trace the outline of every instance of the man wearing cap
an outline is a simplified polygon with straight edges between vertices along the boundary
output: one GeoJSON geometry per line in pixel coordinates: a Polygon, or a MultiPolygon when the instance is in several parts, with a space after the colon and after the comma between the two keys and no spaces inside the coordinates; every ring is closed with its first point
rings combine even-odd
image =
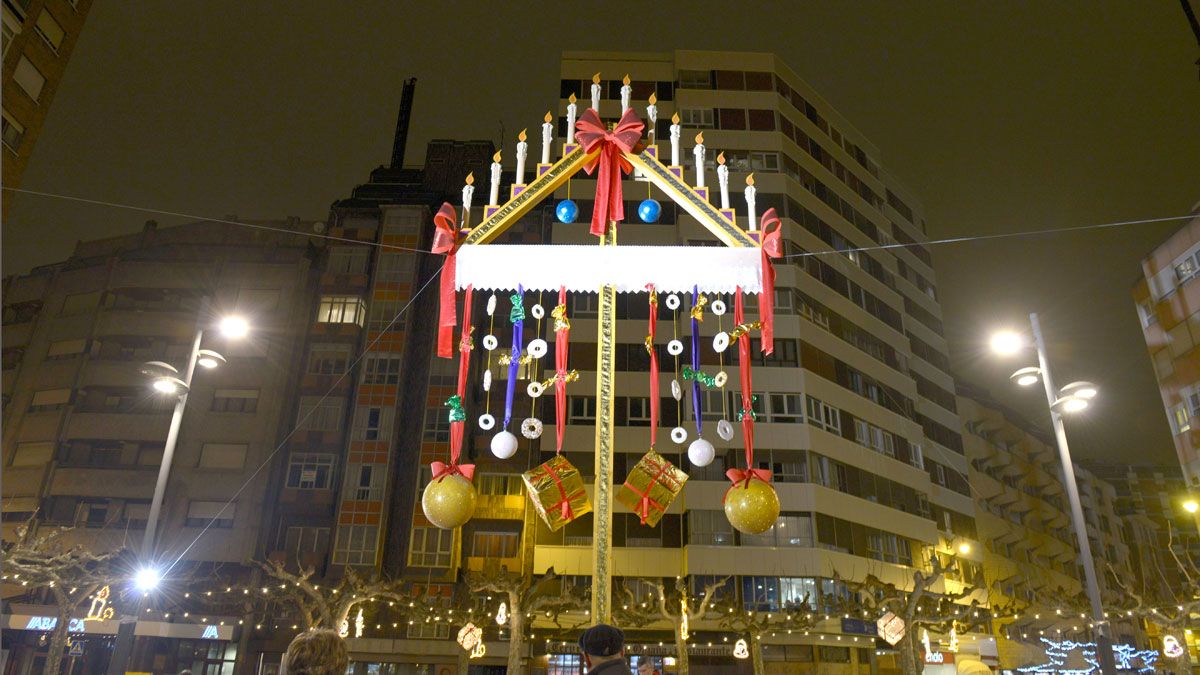
{"type": "Polygon", "coordinates": [[[632,675],[624,656],[624,634],[619,628],[605,624],[598,624],[585,630],[578,641],[587,669],[587,673],[603,673],[607,675],[632,675]]]}

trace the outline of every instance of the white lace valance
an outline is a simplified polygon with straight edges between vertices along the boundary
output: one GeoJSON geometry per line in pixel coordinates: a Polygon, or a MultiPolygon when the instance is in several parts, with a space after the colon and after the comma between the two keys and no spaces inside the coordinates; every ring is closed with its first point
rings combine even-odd
{"type": "Polygon", "coordinates": [[[564,285],[568,291],[596,292],[604,285],[615,285],[618,292],[643,292],[650,283],[660,292],[689,292],[697,285],[702,292],[733,293],[739,285],[745,293],[759,293],[762,287],[760,249],[753,248],[658,246],[533,245],[463,245],[457,253],[456,287],[463,290],[468,284],[479,290],[515,290],[519,285],[529,291],[555,291],[564,285]]]}

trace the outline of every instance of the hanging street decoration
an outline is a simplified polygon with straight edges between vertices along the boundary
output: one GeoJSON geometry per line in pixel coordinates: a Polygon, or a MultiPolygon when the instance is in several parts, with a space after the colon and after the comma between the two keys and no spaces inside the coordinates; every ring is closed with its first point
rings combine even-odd
{"type": "Polygon", "coordinates": [[[1184,648],[1180,640],[1175,635],[1165,634],[1162,639],[1162,651],[1163,655],[1169,658],[1178,658],[1184,655],[1184,648]]]}
{"type": "MultiPolygon", "coordinates": [[[[1044,653],[1048,661],[1044,663],[1016,668],[1016,671],[1024,673],[1058,673],[1062,675],[1089,675],[1100,672],[1099,658],[1096,653],[1097,644],[1093,642],[1077,642],[1070,640],[1051,640],[1043,637],[1039,640],[1044,644],[1044,653]]],[[[1139,650],[1134,646],[1126,644],[1113,644],[1112,649],[1117,670],[1144,673],[1154,672],[1159,655],[1158,650],[1139,650]]]]}
{"type": "Polygon", "coordinates": [[[959,642],[956,629],[952,624],[949,634],[949,642],[946,649],[951,652],[958,652],[959,648],[959,642]]]}
{"type": "Polygon", "coordinates": [[[362,607],[360,607],[356,615],[355,622],[355,638],[362,638],[365,626],[364,617],[364,611],[362,607]]]}
{"type": "Polygon", "coordinates": [[[557,454],[553,458],[529,471],[522,474],[522,480],[531,499],[532,505],[551,531],[556,531],[566,524],[592,511],[592,507],[585,490],[580,472],[563,455],[557,454]]]}
{"type": "Polygon", "coordinates": [[[483,630],[472,623],[468,621],[460,630],[457,635],[457,643],[465,650],[469,652],[475,650],[478,646],[482,645],[483,635],[483,630]]]}
{"type": "Polygon", "coordinates": [[[470,652],[469,657],[471,659],[476,659],[481,658],[486,655],[486,647],[485,643],[481,640],[470,652]]]}
{"type": "Polygon", "coordinates": [[[628,477],[617,493],[617,500],[638,515],[641,523],[652,527],[657,525],[671,503],[681,492],[688,478],[687,474],[673,465],[654,450],[649,450],[631,470],[628,477]]]}
{"type": "Polygon", "coordinates": [[[83,621],[102,621],[111,619],[114,615],[114,609],[109,603],[111,591],[109,586],[105,585],[93,596],[91,604],[83,621]]]}
{"type": "Polygon", "coordinates": [[[889,611],[879,618],[876,623],[879,636],[891,645],[896,646],[904,636],[905,632],[905,621],[892,612],[889,611]]]}
{"type": "Polygon", "coordinates": [[[733,654],[738,659],[747,659],[750,655],[747,642],[744,638],[739,638],[735,644],[733,654]]]}
{"type": "Polygon", "coordinates": [[[502,626],[506,624],[508,620],[507,604],[505,602],[501,602],[495,616],[495,620],[498,625],[502,626]]]}

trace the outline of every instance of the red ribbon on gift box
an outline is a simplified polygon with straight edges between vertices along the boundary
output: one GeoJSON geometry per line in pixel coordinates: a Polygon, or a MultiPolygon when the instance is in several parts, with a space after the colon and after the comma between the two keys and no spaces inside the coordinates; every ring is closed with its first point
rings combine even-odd
{"type": "Polygon", "coordinates": [[[574,514],[570,504],[570,500],[584,493],[582,489],[568,496],[566,492],[561,479],[550,464],[544,464],[542,467],[552,479],[559,490],[560,494],[560,501],[554,504],[551,508],[556,509],[561,508],[561,514],[564,521],[570,521],[574,519],[574,514]]]}
{"type": "Polygon", "coordinates": [[[613,131],[606,129],[595,111],[588,108],[576,123],[576,139],[588,154],[599,147],[600,153],[583,167],[589,176],[598,169],[595,202],[590,233],[600,237],[606,233],[609,222],[617,222],[624,219],[622,175],[632,172],[632,164],[623,156],[622,152],[641,152],[640,141],[645,125],[631,108],[627,109],[613,131]]]}
{"type": "Polygon", "coordinates": [[[649,497],[649,493],[654,483],[659,483],[665,486],[673,493],[677,493],[681,487],[666,471],[671,465],[665,462],[661,465],[650,459],[643,459],[643,461],[655,468],[657,472],[651,479],[645,491],[641,492],[627,481],[623,484],[640,497],[639,501],[635,511],[639,516],[641,524],[645,525],[651,508],[661,511],[665,511],[666,506],[649,497]],[[674,483],[674,490],[668,483],[674,483]],[[664,476],[667,480],[663,481],[664,476]]]}
{"type": "Polygon", "coordinates": [[[437,356],[443,358],[451,358],[453,330],[456,325],[455,304],[456,253],[464,237],[460,236],[457,213],[451,203],[444,203],[434,217],[435,228],[431,251],[436,254],[446,254],[440,276],[440,313],[438,329],[437,356]]]}

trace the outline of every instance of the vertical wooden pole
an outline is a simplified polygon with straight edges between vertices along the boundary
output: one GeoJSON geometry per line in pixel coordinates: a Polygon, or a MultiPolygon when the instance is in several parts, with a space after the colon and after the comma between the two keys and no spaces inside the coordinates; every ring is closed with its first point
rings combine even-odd
{"type": "MultiPolygon", "coordinates": [[[[615,369],[616,295],[615,286],[605,285],[599,291],[598,318],[596,420],[593,549],[593,580],[590,615],[593,623],[607,622],[611,621],[611,562],[613,486],[613,438],[615,369]]],[[[616,223],[610,223],[608,231],[601,239],[601,245],[616,245],[616,223]]]]}

